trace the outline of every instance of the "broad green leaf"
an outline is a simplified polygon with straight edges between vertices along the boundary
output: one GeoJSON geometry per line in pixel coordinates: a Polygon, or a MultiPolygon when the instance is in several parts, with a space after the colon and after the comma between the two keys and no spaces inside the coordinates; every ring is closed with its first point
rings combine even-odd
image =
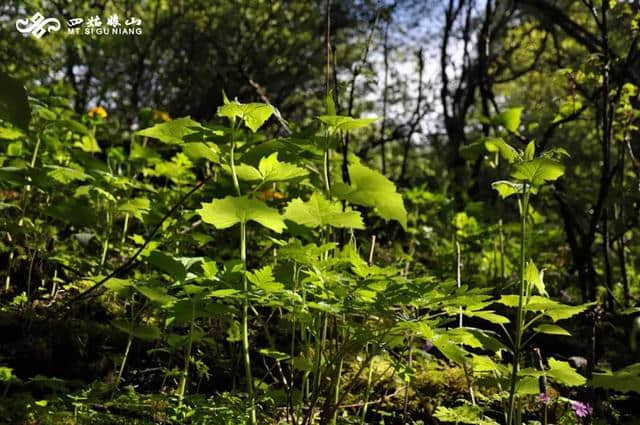
{"type": "Polygon", "coordinates": [[[27,93],[22,83],[6,74],[0,71],[0,119],[8,122],[24,130],[27,130],[31,119],[31,109],[28,100],[27,93]]]}
{"type": "Polygon", "coordinates": [[[87,136],[93,137],[93,132],[87,127],[83,124],[75,120],[69,119],[62,119],[64,120],[59,120],[54,123],[57,126],[63,127],[75,133],[87,136]]]}
{"type": "Polygon", "coordinates": [[[472,348],[482,348],[482,342],[477,338],[476,334],[471,332],[465,328],[455,328],[447,331],[447,336],[450,337],[452,341],[458,344],[465,345],[472,348]]]}
{"type": "Polygon", "coordinates": [[[241,341],[242,337],[242,334],[240,324],[237,320],[234,320],[231,324],[227,330],[227,341],[232,342],[237,342],[241,341]]]}
{"type": "Polygon", "coordinates": [[[472,354],[472,358],[471,363],[474,373],[486,374],[492,374],[501,370],[503,366],[495,361],[490,357],[486,355],[482,355],[472,354]]]}
{"type": "Polygon", "coordinates": [[[15,142],[9,143],[7,147],[7,156],[13,156],[17,157],[23,155],[23,145],[22,141],[17,141],[15,142]]]}
{"type": "Polygon", "coordinates": [[[523,185],[521,183],[517,183],[505,180],[501,180],[492,183],[492,187],[497,191],[502,199],[505,199],[511,195],[521,193],[523,185]]]}
{"type": "Polygon", "coordinates": [[[76,141],[73,146],[79,148],[83,151],[89,153],[96,153],[103,152],[99,145],[96,139],[91,135],[83,135],[80,141],[76,141]]]}
{"type": "Polygon", "coordinates": [[[13,375],[13,369],[8,367],[0,366],[0,382],[6,382],[15,379],[15,375],[13,375]]]}
{"type": "Polygon", "coordinates": [[[313,362],[305,357],[301,356],[298,356],[294,358],[293,357],[292,362],[294,369],[302,371],[311,371],[313,368],[313,362]]]}
{"type": "Polygon", "coordinates": [[[459,148],[460,155],[465,159],[471,161],[476,159],[485,153],[486,149],[485,145],[482,140],[475,142],[469,144],[463,145],[459,148]]]}
{"type": "Polygon", "coordinates": [[[261,354],[267,357],[269,357],[279,361],[282,361],[287,360],[291,358],[290,355],[276,350],[274,349],[264,348],[257,351],[261,354]]]}
{"type": "Polygon", "coordinates": [[[217,116],[228,118],[233,124],[236,118],[243,120],[245,125],[255,133],[269,118],[274,112],[274,108],[270,105],[262,103],[253,103],[243,104],[236,101],[228,102],[228,99],[223,106],[218,107],[217,116]]]}
{"type": "Polygon", "coordinates": [[[251,103],[244,106],[244,119],[245,125],[249,128],[255,133],[269,118],[274,112],[273,106],[261,103],[251,103]]]}
{"type": "Polygon", "coordinates": [[[336,114],[336,108],[335,103],[333,97],[333,92],[329,90],[329,94],[326,97],[326,104],[327,116],[331,116],[336,114]]]}
{"type": "Polygon", "coordinates": [[[202,265],[201,266],[204,273],[204,276],[208,279],[214,279],[218,273],[218,267],[215,261],[203,261],[202,265]]]}
{"type": "Polygon", "coordinates": [[[276,281],[271,266],[266,266],[262,268],[248,273],[247,272],[247,277],[250,282],[257,288],[263,290],[266,294],[277,293],[284,291],[284,285],[276,281]]]}
{"type": "Polygon", "coordinates": [[[546,158],[537,158],[532,160],[523,162],[516,164],[515,168],[511,175],[514,178],[531,184],[535,186],[541,185],[547,181],[552,181],[557,179],[564,174],[564,167],[556,161],[546,158]]]}
{"type": "Polygon", "coordinates": [[[467,361],[466,356],[467,352],[455,343],[448,335],[444,334],[436,334],[432,340],[435,347],[448,359],[454,362],[459,364],[463,364],[467,361]]]}
{"type": "Polygon", "coordinates": [[[267,157],[261,159],[258,169],[262,175],[262,179],[266,182],[275,182],[284,181],[296,178],[303,177],[308,175],[308,171],[294,164],[278,161],[278,152],[275,152],[267,157]]]}
{"type": "Polygon", "coordinates": [[[121,294],[126,293],[129,288],[133,287],[134,283],[128,279],[110,278],[104,285],[105,288],[116,293],[121,294]]]}
{"type": "Polygon", "coordinates": [[[484,142],[485,148],[490,152],[499,152],[502,157],[510,163],[512,163],[518,159],[519,159],[520,155],[517,150],[508,144],[501,138],[487,138],[484,142]]]}
{"type": "MultiPolygon", "coordinates": [[[[235,169],[237,177],[241,180],[246,181],[258,181],[262,180],[262,175],[259,170],[254,167],[247,164],[242,163],[235,165],[235,169]]],[[[225,170],[232,175],[233,171],[230,166],[224,166],[225,170]]]]}
{"type": "Polygon", "coordinates": [[[548,362],[550,368],[547,372],[547,376],[551,378],[556,382],[568,386],[580,386],[586,384],[586,378],[579,374],[572,368],[568,362],[557,360],[550,357],[548,362]]]}
{"type": "Polygon", "coordinates": [[[535,264],[533,261],[529,261],[526,266],[525,271],[525,275],[524,277],[527,282],[535,287],[539,294],[543,296],[548,296],[543,279],[544,271],[539,271],[535,264]]]}
{"type": "Polygon", "coordinates": [[[523,157],[524,160],[530,160],[534,159],[535,153],[535,143],[536,142],[532,141],[531,142],[530,141],[525,149],[523,157]]]}
{"type": "Polygon", "coordinates": [[[143,220],[143,215],[148,213],[150,209],[150,202],[147,198],[139,197],[129,199],[122,202],[118,205],[118,211],[129,214],[134,217],[141,221],[143,220]]]}
{"type": "Polygon", "coordinates": [[[359,205],[374,207],[377,214],[387,220],[397,220],[406,230],[407,222],[407,215],[402,196],[396,191],[396,187],[391,181],[381,174],[358,163],[349,166],[349,173],[351,181],[351,186],[344,183],[337,183],[332,187],[332,192],[341,199],[346,200],[354,204],[359,205]]]}
{"type": "Polygon", "coordinates": [[[140,339],[147,341],[151,341],[160,338],[161,334],[161,331],[158,327],[145,325],[134,325],[122,319],[117,319],[111,322],[113,326],[125,333],[134,337],[140,339]]]}
{"type": "Polygon", "coordinates": [[[209,297],[220,298],[224,298],[232,296],[238,294],[240,291],[236,289],[228,288],[226,289],[220,289],[212,291],[208,294],[209,297]]]}
{"type": "Polygon", "coordinates": [[[349,208],[343,211],[341,203],[336,201],[332,202],[328,200],[320,193],[314,192],[310,197],[309,201],[305,202],[298,198],[291,201],[287,206],[284,213],[285,218],[298,224],[313,228],[326,226],[326,225],[339,228],[347,228],[364,229],[364,224],[359,212],[353,211],[349,208]]]}
{"type": "Polygon", "coordinates": [[[202,125],[188,117],[184,117],[171,121],[157,124],[149,128],[138,131],[135,134],[139,136],[154,138],[164,143],[171,144],[179,144],[183,143],[186,136],[196,133],[199,130],[203,128],[202,125]]]}
{"type": "MultiPolygon", "coordinates": [[[[524,308],[528,311],[538,311],[551,318],[554,322],[557,321],[566,319],[581,313],[594,304],[590,303],[574,306],[563,304],[545,297],[539,296],[531,296],[528,303],[524,308]]],[[[509,307],[513,307],[514,308],[518,306],[518,295],[504,295],[499,298],[498,302],[509,307]]]]}
{"type": "MultiPolygon", "coordinates": [[[[238,178],[245,181],[263,181],[263,183],[284,181],[306,176],[308,175],[308,171],[291,163],[281,162],[278,159],[278,153],[276,151],[267,157],[263,157],[260,161],[258,168],[242,163],[235,167],[238,178]]],[[[226,171],[232,172],[231,167],[226,167],[226,171]]]]}
{"type": "Polygon", "coordinates": [[[81,181],[85,181],[89,176],[87,175],[81,170],[73,168],[57,166],[47,166],[45,167],[51,171],[47,171],[47,176],[62,184],[68,184],[76,180],[81,181]]]}
{"type": "Polygon", "coordinates": [[[205,159],[215,163],[219,162],[219,156],[220,150],[217,145],[212,143],[198,142],[188,142],[182,146],[184,153],[190,158],[195,160],[200,159],[205,159]]]}
{"type": "Polygon", "coordinates": [[[557,325],[551,324],[542,324],[533,329],[539,333],[554,335],[562,335],[569,336],[571,335],[568,331],[561,327],[557,325]]]}
{"type": "Polygon", "coordinates": [[[368,118],[360,118],[358,119],[347,116],[331,115],[324,115],[318,117],[319,120],[329,126],[341,131],[349,131],[365,127],[378,120],[378,117],[368,118]]]}
{"type": "Polygon", "coordinates": [[[597,388],[603,388],[623,392],[633,392],[640,393],[640,363],[636,363],[614,372],[608,370],[603,373],[593,373],[590,385],[597,388]]]}
{"type": "Polygon", "coordinates": [[[156,250],[152,252],[148,257],[148,261],[159,270],[169,275],[177,281],[184,281],[187,273],[186,269],[183,263],[169,255],[168,255],[156,250]]]}
{"type": "Polygon", "coordinates": [[[243,196],[244,197],[234,197],[228,196],[223,199],[216,199],[209,203],[202,203],[202,208],[196,211],[202,218],[204,222],[214,225],[217,229],[226,229],[238,223],[245,223],[249,221],[255,221],[268,228],[280,234],[285,227],[284,220],[277,210],[269,207],[263,202],[243,196]]]}
{"type": "Polygon", "coordinates": [[[152,302],[161,305],[167,305],[173,303],[177,299],[167,294],[166,289],[159,287],[153,287],[142,285],[135,285],[134,288],[152,302]]]}
{"type": "Polygon", "coordinates": [[[481,425],[498,425],[498,423],[488,417],[483,415],[483,410],[480,406],[466,405],[463,405],[451,408],[440,406],[437,408],[433,416],[440,421],[447,423],[481,425]]]}
{"type": "Polygon", "coordinates": [[[521,117],[523,109],[522,107],[514,107],[506,110],[499,114],[497,118],[497,122],[511,132],[517,132],[521,122],[521,117]]]}
{"type": "Polygon", "coordinates": [[[506,324],[510,322],[509,319],[492,311],[471,311],[465,310],[464,315],[471,317],[478,317],[487,321],[497,324],[506,324]]]}
{"type": "Polygon", "coordinates": [[[15,140],[24,137],[24,133],[23,133],[17,129],[10,128],[4,127],[0,127],[0,139],[7,140],[15,140]]]}
{"type": "Polygon", "coordinates": [[[536,395],[540,393],[539,381],[538,377],[532,376],[522,376],[518,381],[516,387],[516,392],[521,395],[536,395]]]}

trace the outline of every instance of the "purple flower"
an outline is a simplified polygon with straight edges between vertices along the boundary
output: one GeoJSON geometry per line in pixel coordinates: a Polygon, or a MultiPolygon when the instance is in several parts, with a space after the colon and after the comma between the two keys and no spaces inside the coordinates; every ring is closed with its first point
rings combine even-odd
{"type": "Polygon", "coordinates": [[[433,343],[431,340],[427,339],[428,340],[425,340],[423,347],[424,351],[425,351],[429,352],[433,347],[433,343]]]}
{"type": "Polygon", "coordinates": [[[546,405],[547,404],[550,402],[550,398],[548,394],[544,393],[540,393],[539,396],[539,401],[546,405]]]}
{"type": "Polygon", "coordinates": [[[594,412],[592,408],[589,404],[578,401],[573,400],[569,403],[572,409],[578,417],[585,417],[590,415],[594,412]]]}

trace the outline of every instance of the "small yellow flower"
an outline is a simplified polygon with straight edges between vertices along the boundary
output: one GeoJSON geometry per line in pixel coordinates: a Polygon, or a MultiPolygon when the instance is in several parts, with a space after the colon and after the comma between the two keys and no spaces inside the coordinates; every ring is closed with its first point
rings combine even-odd
{"type": "Polygon", "coordinates": [[[101,106],[97,106],[92,108],[88,111],[88,116],[91,118],[100,117],[98,118],[105,119],[108,115],[108,114],[105,108],[101,106]]]}
{"type": "Polygon", "coordinates": [[[163,111],[158,110],[154,110],[153,115],[153,119],[155,120],[167,122],[172,120],[172,119],[168,113],[163,111]]]}
{"type": "Polygon", "coordinates": [[[258,198],[265,201],[277,200],[286,199],[287,197],[288,196],[283,193],[279,192],[276,190],[267,189],[267,190],[258,193],[258,198]]]}

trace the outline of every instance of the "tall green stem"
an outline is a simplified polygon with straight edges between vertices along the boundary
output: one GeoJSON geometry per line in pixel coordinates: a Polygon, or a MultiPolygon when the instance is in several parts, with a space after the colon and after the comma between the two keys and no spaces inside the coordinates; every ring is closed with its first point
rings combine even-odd
{"type": "Polygon", "coordinates": [[[185,360],[181,380],[178,391],[179,404],[181,407],[184,396],[188,379],[188,373],[190,362],[191,353],[193,344],[193,334],[195,322],[195,300],[192,299],[192,307],[190,327],[188,337],[187,345],[187,349],[185,355],[185,360]]]}
{"type": "MultiPolygon", "coordinates": [[[[243,274],[242,278],[244,294],[242,308],[242,344],[246,386],[250,404],[250,424],[255,425],[257,422],[256,416],[255,399],[249,349],[248,324],[249,296],[249,292],[248,281],[246,276],[247,260],[246,222],[240,222],[240,248],[241,260],[243,267],[243,274]]],[[[230,160],[234,185],[238,196],[241,196],[241,191],[237,175],[235,164],[235,126],[232,126],[231,139],[232,137],[232,143],[230,160]]]]}
{"type": "Polygon", "coordinates": [[[30,164],[31,168],[34,168],[39,150],[39,149],[41,142],[40,134],[38,134],[36,140],[36,145],[33,152],[32,159],[30,164]]]}
{"type": "Polygon", "coordinates": [[[371,392],[371,388],[373,372],[374,368],[374,358],[372,357],[369,367],[369,371],[368,375],[367,384],[365,392],[365,396],[364,401],[360,423],[362,425],[364,425],[368,408],[369,400],[371,392]]]}
{"type": "Polygon", "coordinates": [[[329,167],[330,159],[329,136],[328,130],[326,130],[325,137],[325,143],[323,159],[323,168],[325,188],[327,193],[327,199],[331,199],[331,195],[330,172],[330,165],[329,167]]]}
{"type": "Polygon", "coordinates": [[[242,314],[242,343],[246,385],[250,401],[250,424],[255,425],[256,423],[255,396],[254,398],[253,382],[251,368],[249,350],[248,327],[249,290],[248,285],[248,281],[246,275],[246,224],[243,222],[240,223],[241,243],[241,259],[243,266],[243,290],[244,292],[242,314]]]}
{"type": "Polygon", "coordinates": [[[100,272],[102,270],[106,261],[109,244],[109,240],[111,232],[111,215],[109,209],[107,209],[106,216],[106,227],[101,258],[99,268],[100,272]]]}
{"type": "Polygon", "coordinates": [[[526,285],[525,280],[525,255],[526,233],[526,223],[528,212],[528,208],[529,194],[527,184],[523,183],[522,193],[520,241],[520,271],[519,294],[516,321],[516,330],[514,342],[514,347],[513,360],[507,417],[507,425],[513,425],[516,398],[515,396],[518,379],[519,364],[523,331],[524,307],[525,289],[526,285]]]}
{"type": "Polygon", "coordinates": [[[112,398],[114,397],[120,384],[125,367],[127,359],[129,354],[133,339],[133,335],[129,335],[125,350],[121,364],[118,373],[117,379],[114,388],[112,392],[112,398]]]}
{"type": "MultiPolygon", "coordinates": [[[[112,392],[112,398],[114,397],[120,384],[128,357],[132,344],[133,339],[133,335],[129,334],[125,350],[121,364],[119,370],[116,382],[112,392]]],[[[134,313],[134,304],[135,300],[133,295],[131,298],[131,327],[133,328],[136,320],[136,316],[134,313]]]]}

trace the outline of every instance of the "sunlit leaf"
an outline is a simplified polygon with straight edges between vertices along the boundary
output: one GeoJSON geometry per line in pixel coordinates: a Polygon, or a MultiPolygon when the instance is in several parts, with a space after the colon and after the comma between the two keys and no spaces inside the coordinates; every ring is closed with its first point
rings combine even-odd
{"type": "Polygon", "coordinates": [[[488,138],[484,140],[484,144],[487,151],[492,152],[499,152],[502,157],[510,163],[512,163],[518,159],[519,159],[520,155],[517,150],[508,144],[501,138],[488,138]]]}
{"type": "Polygon", "coordinates": [[[273,275],[273,271],[271,266],[266,266],[262,268],[248,273],[247,274],[247,278],[256,288],[261,290],[268,294],[282,292],[284,289],[284,285],[276,281],[273,275]]]}
{"type": "Polygon", "coordinates": [[[371,118],[355,118],[347,116],[331,115],[324,115],[317,118],[327,125],[341,131],[349,131],[357,129],[368,126],[372,123],[377,121],[379,118],[375,117],[371,118]]]}
{"type": "Polygon", "coordinates": [[[166,122],[157,124],[149,128],[138,131],[135,134],[139,136],[154,138],[164,143],[171,144],[178,144],[183,143],[186,136],[196,133],[203,128],[200,124],[189,117],[185,117],[166,122]]]}
{"type": "Polygon", "coordinates": [[[192,159],[196,160],[199,159],[206,159],[212,162],[218,162],[220,150],[217,145],[212,143],[198,142],[188,142],[183,145],[182,148],[185,154],[192,159]]]}
{"type": "Polygon", "coordinates": [[[348,166],[351,182],[350,186],[344,183],[337,183],[333,186],[332,191],[338,198],[349,201],[353,204],[374,207],[377,214],[387,220],[397,220],[405,229],[407,224],[407,215],[402,196],[397,192],[394,184],[388,179],[380,173],[358,163],[348,166]]]}
{"type": "Polygon", "coordinates": [[[544,271],[539,271],[536,265],[531,261],[529,261],[526,266],[525,271],[525,281],[534,286],[540,295],[544,296],[548,296],[543,279],[544,271]]]}
{"type": "Polygon", "coordinates": [[[561,327],[557,325],[551,324],[542,324],[533,329],[539,333],[555,335],[562,335],[569,336],[571,335],[568,331],[561,327]]]}
{"type": "Polygon", "coordinates": [[[546,372],[548,377],[552,378],[557,383],[568,386],[580,386],[586,384],[586,378],[579,374],[572,368],[568,362],[557,360],[550,357],[548,362],[550,369],[546,372]]]}
{"type": "Polygon", "coordinates": [[[320,193],[314,192],[308,201],[304,202],[299,198],[292,200],[287,206],[284,214],[286,219],[290,220],[298,224],[313,228],[318,227],[329,226],[341,228],[349,228],[364,229],[364,224],[359,212],[347,208],[344,212],[340,202],[335,201],[333,202],[329,201],[320,193]]]}
{"type": "Polygon", "coordinates": [[[238,118],[245,122],[243,123],[255,133],[269,118],[274,112],[274,108],[270,105],[262,103],[253,103],[243,104],[236,101],[231,101],[219,107],[217,113],[218,116],[227,118],[233,123],[237,117],[238,118]]]}
{"type": "Polygon", "coordinates": [[[131,198],[122,202],[118,206],[118,210],[124,213],[127,213],[141,221],[142,221],[144,215],[148,213],[150,209],[150,202],[147,198],[140,197],[136,198],[131,198]]]}
{"type": "Polygon", "coordinates": [[[196,211],[202,218],[204,222],[209,223],[220,229],[225,229],[239,223],[245,223],[249,221],[255,221],[268,228],[280,234],[285,227],[284,220],[277,210],[267,206],[264,202],[246,197],[234,197],[228,196],[223,199],[217,199],[207,203],[202,203],[202,208],[196,211]]]}
{"type": "Polygon", "coordinates": [[[522,190],[523,184],[509,181],[505,180],[500,180],[502,181],[497,181],[492,183],[492,187],[497,191],[502,199],[504,199],[514,194],[519,194],[522,190]]]}
{"type": "Polygon", "coordinates": [[[521,107],[515,107],[507,109],[498,115],[497,122],[508,130],[512,132],[517,132],[520,125],[523,108],[521,107]]]}
{"type": "Polygon", "coordinates": [[[556,161],[546,158],[538,158],[531,160],[516,164],[515,168],[511,175],[514,178],[533,185],[538,186],[548,181],[552,181],[557,179],[564,174],[564,167],[556,161]]]}

